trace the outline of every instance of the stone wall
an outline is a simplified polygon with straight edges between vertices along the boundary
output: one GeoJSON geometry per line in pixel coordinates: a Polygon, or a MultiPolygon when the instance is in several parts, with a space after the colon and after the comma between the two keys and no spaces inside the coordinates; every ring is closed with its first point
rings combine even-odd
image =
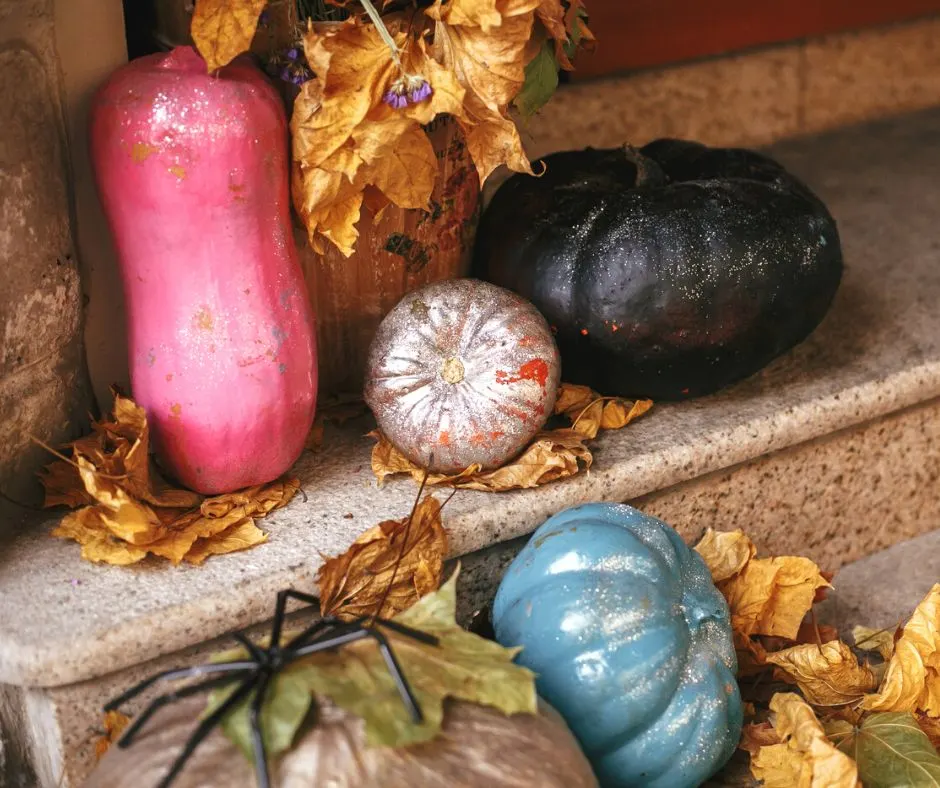
{"type": "Polygon", "coordinates": [[[81,338],[82,290],[72,231],[68,153],[60,71],[55,45],[53,0],[0,0],[0,249],[0,412],[0,489],[7,497],[19,500],[34,498],[38,490],[33,472],[48,458],[44,451],[30,441],[30,434],[53,445],[75,434],[90,404],[81,338]]]}

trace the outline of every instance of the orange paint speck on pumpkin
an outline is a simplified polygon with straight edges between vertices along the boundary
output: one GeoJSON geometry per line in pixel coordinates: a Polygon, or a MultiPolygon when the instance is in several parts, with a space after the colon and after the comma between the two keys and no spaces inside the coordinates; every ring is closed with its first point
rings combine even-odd
{"type": "Polygon", "coordinates": [[[529,361],[525,363],[520,367],[516,376],[510,376],[507,372],[500,370],[496,371],[496,382],[502,384],[510,384],[519,382],[525,380],[531,380],[536,382],[544,389],[549,375],[549,366],[545,360],[538,358],[529,361]]]}
{"type": "Polygon", "coordinates": [[[448,431],[444,431],[440,433],[438,440],[439,444],[443,446],[449,446],[451,442],[450,436],[448,431]]]}

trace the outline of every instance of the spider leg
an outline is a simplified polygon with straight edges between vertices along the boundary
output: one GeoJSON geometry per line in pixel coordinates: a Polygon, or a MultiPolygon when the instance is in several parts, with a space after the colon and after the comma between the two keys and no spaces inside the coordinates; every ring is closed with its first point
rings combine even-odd
{"type": "Polygon", "coordinates": [[[300,633],[290,640],[284,649],[294,650],[310,641],[310,639],[319,640],[320,635],[324,630],[335,629],[339,629],[350,626],[350,625],[333,618],[325,618],[313,623],[300,633]]]}
{"type": "Polygon", "coordinates": [[[259,664],[262,664],[264,660],[264,652],[242,632],[236,632],[231,636],[248,651],[253,661],[259,664]]]}
{"type": "Polygon", "coordinates": [[[266,694],[273,674],[267,673],[260,678],[255,694],[252,699],[250,711],[250,727],[256,774],[257,788],[269,788],[269,780],[267,756],[261,725],[261,714],[266,694]]]}
{"type": "Polygon", "coordinates": [[[416,725],[421,723],[424,718],[419,705],[390,646],[386,637],[376,629],[368,628],[360,628],[352,631],[328,637],[302,647],[293,652],[293,657],[297,658],[321,651],[335,649],[352,642],[368,638],[376,640],[383,658],[394,681],[404,704],[416,725]]]}
{"type": "Polygon", "coordinates": [[[167,693],[156,698],[137,716],[133,720],[119,741],[118,746],[122,748],[126,748],[131,745],[134,739],[146,723],[160,708],[169,703],[230,682],[236,677],[229,675],[222,675],[200,683],[187,686],[167,693]]]}
{"type": "Polygon", "coordinates": [[[291,599],[302,602],[309,605],[314,605],[318,604],[318,600],[315,596],[291,589],[287,589],[278,592],[276,600],[276,605],[275,612],[272,624],[271,641],[271,646],[275,647],[280,645],[280,638],[284,619],[286,612],[286,607],[287,601],[291,599]]]}
{"type": "Polygon", "coordinates": [[[209,675],[219,673],[240,673],[256,667],[255,663],[248,661],[231,662],[208,664],[185,668],[172,669],[152,676],[140,682],[109,702],[104,707],[104,711],[113,711],[160,680],[170,680],[190,678],[203,675],[209,675]]]}
{"type": "Polygon", "coordinates": [[[436,646],[439,645],[439,639],[432,635],[396,622],[391,620],[383,619],[376,619],[377,623],[397,633],[428,645],[436,646]]]}
{"type": "Polygon", "coordinates": [[[157,788],[167,788],[178,775],[188,760],[199,745],[228,712],[244,699],[256,685],[256,676],[252,675],[246,678],[238,689],[212,713],[201,721],[173,763],[170,769],[159,784],[157,788]]]}

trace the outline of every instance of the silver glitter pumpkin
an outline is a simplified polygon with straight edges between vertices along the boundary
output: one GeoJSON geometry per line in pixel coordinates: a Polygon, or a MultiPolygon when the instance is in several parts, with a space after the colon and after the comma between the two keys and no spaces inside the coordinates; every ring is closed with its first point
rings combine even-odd
{"type": "Polygon", "coordinates": [[[474,464],[492,470],[516,456],[537,434],[553,411],[560,375],[560,356],[547,322],[532,304],[507,290],[472,278],[434,283],[406,295],[381,323],[371,347],[364,396],[385,436],[410,460],[435,472],[457,473],[474,464]]]}

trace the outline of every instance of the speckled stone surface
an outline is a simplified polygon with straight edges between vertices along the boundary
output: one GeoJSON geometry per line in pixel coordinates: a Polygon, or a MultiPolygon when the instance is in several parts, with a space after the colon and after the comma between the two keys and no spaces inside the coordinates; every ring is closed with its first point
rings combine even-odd
{"type": "Polygon", "coordinates": [[[905,623],[916,607],[935,584],[940,583],[940,517],[934,517],[935,530],[916,538],[902,542],[843,567],[834,580],[834,588],[819,606],[818,615],[821,621],[832,625],[847,633],[857,624],[877,628],[892,628],[905,623]]]}
{"type": "Polygon", "coordinates": [[[940,526],[940,399],[910,408],[877,421],[843,431],[645,496],[630,503],[674,525],[688,542],[696,542],[708,527],[726,531],[741,528],[751,535],[762,555],[804,555],[831,571],[868,554],[940,526]]]}
{"type": "MultiPolygon", "coordinates": [[[[846,279],[830,315],[809,340],[753,378],[715,396],[677,405],[664,405],[625,430],[604,436],[596,443],[596,462],[591,472],[537,490],[502,494],[459,492],[444,513],[454,557],[530,532],[554,511],[584,501],[632,499],[940,397],[940,269],[937,265],[940,165],[935,142],[940,132],[940,110],[778,146],[773,152],[821,193],[839,222],[847,259],[846,279]]],[[[4,544],[0,556],[0,682],[41,686],[68,684],[127,667],[265,618],[275,591],[288,585],[309,589],[321,555],[339,553],[362,531],[383,518],[404,516],[416,491],[410,479],[377,488],[369,470],[370,442],[362,436],[367,424],[352,424],[341,430],[327,430],[322,450],[305,456],[296,468],[308,495],[263,522],[271,541],[249,552],[212,558],[204,566],[175,568],[157,563],[122,569],[82,563],[76,545],[47,537],[53,521],[19,523],[18,536],[4,544]]],[[[867,529],[883,528],[882,522],[866,522],[867,529]]]]}
{"type": "Polygon", "coordinates": [[[615,147],[627,142],[639,146],[656,137],[675,136],[717,145],[762,145],[799,134],[809,134],[853,123],[926,108],[940,104],[940,17],[930,17],[899,24],[778,45],[722,57],[563,86],[555,96],[522,130],[527,151],[534,156],[577,146],[615,147]]]}

